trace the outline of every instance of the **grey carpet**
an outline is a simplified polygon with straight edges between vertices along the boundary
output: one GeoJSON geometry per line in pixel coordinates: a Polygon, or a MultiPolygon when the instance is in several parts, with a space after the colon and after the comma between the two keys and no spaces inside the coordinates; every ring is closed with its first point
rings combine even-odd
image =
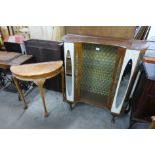
{"type": "Polygon", "coordinates": [[[78,129],[98,129],[127,128],[129,124],[129,116],[124,114],[123,114],[116,119],[115,123],[111,122],[112,117],[109,111],[93,106],[87,104],[79,103],[77,105],[71,112],[69,109],[68,104],[62,101],[61,93],[53,91],[47,90],[45,88],[45,97],[46,101],[47,109],[49,113],[49,117],[44,119],[43,113],[43,109],[41,100],[39,92],[37,88],[34,88],[29,94],[26,98],[28,105],[28,109],[24,111],[22,105],[20,101],[18,101],[18,97],[16,93],[12,93],[3,91],[0,91],[0,128],[8,128],[15,129],[13,128],[30,129],[78,129]]]}

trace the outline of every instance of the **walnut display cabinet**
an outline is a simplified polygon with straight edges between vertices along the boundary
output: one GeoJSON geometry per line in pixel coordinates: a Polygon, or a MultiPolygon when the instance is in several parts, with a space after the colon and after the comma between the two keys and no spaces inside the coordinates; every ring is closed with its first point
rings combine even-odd
{"type": "Polygon", "coordinates": [[[63,37],[64,45],[64,61],[65,65],[66,93],[66,100],[71,104],[80,102],[95,105],[99,107],[109,109],[112,113],[117,115],[120,114],[124,101],[127,100],[128,93],[131,89],[135,75],[138,62],[140,61],[147,48],[149,47],[148,43],[144,41],[134,40],[128,40],[112,38],[96,37],[78,35],[68,34],[63,37]]]}

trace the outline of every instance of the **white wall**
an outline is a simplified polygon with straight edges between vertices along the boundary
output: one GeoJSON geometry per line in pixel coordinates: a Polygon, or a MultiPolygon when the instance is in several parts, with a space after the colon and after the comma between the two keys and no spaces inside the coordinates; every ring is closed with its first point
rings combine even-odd
{"type": "Polygon", "coordinates": [[[51,26],[29,26],[30,38],[33,39],[37,39],[48,40],[52,40],[53,36],[53,27],[51,26]]]}
{"type": "Polygon", "coordinates": [[[151,26],[151,28],[147,39],[149,40],[152,36],[155,36],[155,26],[151,26]]]}

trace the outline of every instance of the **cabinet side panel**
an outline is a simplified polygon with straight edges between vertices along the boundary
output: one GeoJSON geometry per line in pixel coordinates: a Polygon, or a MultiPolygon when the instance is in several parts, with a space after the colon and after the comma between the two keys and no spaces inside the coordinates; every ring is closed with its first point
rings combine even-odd
{"type": "Polygon", "coordinates": [[[67,101],[74,102],[74,43],[64,43],[64,51],[65,55],[64,53],[65,70],[66,88],[66,97],[67,101]],[[69,76],[67,72],[67,68],[68,68],[71,67],[70,74],[69,76]],[[71,65],[70,67],[67,60],[68,58],[71,64],[71,65]],[[71,91],[69,94],[69,89],[71,89],[71,91]],[[69,52],[69,57],[68,55],[69,52]],[[70,80],[67,80],[68,79],[70,80]]]}

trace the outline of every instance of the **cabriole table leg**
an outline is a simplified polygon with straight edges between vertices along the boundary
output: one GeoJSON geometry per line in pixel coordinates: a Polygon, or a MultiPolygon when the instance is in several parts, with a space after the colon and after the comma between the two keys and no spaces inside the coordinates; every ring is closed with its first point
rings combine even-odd
{"type": "Polygon", "coordinates": [[[48,117],[48,113],[46,107],[44,94],[43,85],[45,81],[46,80],[37,80],[35,81],[34,81],[38,87],[39,89],[42,100],[43,105],[44,109],[44,117],[48,117]]]}
{"type": "Polygon", "coordinates": [[[21,99],[23,100],[24,104],[24,109],[27,109],[27,105],[23,94],[18,82],[18,80],[14,77],[13,76],[13,80],[15,84],[21,99]]]}

